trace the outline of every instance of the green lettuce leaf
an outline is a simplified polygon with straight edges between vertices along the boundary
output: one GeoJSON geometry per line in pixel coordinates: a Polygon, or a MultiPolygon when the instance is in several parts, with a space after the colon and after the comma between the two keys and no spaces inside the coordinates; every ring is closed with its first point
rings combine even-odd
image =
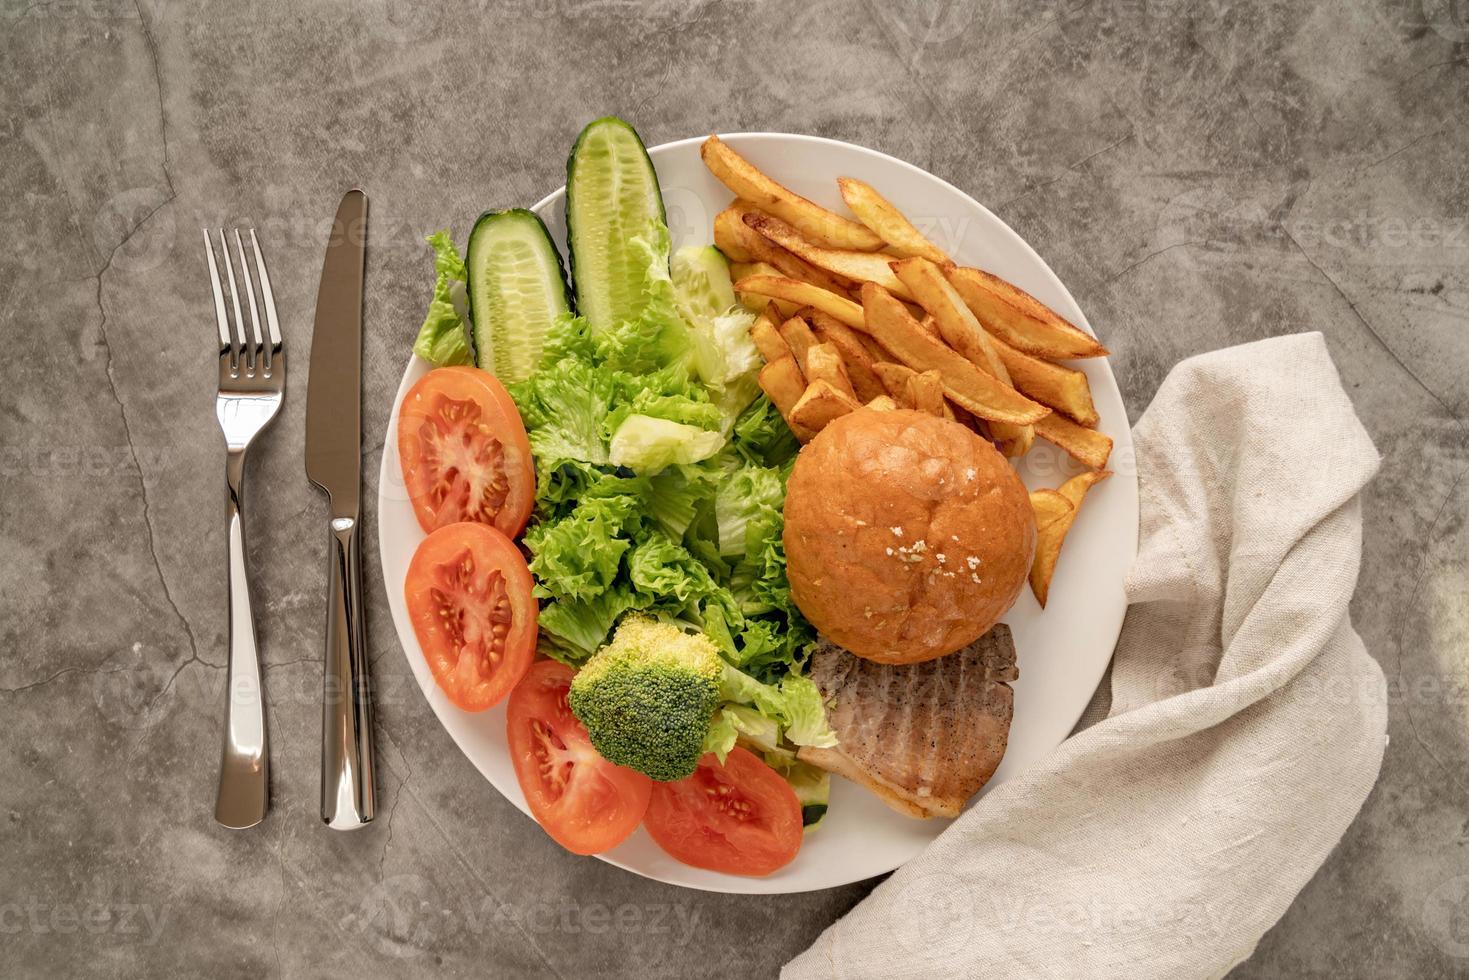
{"type": "Polygon", "coordinates": [[[427,240],[435,252],[436,282],[433,296],[424,320],[413,346],[413,353],[436,366],[471,364],[473,359],[464,312],[467,308],[466,290],[467,272],[448,231],[444,230],[428,236],[427,240]]]}
{"type": "Polygon", "coordinates": [[[646,415],[637,414],[626,417],[610,439],[608,456],[614,465],[625,466],[639,473],[655,474],[672,465],[695,463],[713,456],[723,445],[726,439],[720,432],[646,415]]]}

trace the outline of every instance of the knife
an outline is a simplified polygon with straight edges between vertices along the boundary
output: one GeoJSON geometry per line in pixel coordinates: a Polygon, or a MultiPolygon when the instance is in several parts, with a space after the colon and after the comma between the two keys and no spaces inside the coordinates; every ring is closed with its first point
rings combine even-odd
{"type": "Polygon", "coordinates": [[[361,403],[362,316],[368,200],[362,190],[355,188],[342,197],[328,241],[317,300],[308,378],[306,421],[306,469],[309,480],[328,494],[331,566],[327,617],[323,699],[321,817],[330,828],[348,830],[364,826],[375,817],[374,751],[368,671],[364,638],[360,560],[361,403]]]}

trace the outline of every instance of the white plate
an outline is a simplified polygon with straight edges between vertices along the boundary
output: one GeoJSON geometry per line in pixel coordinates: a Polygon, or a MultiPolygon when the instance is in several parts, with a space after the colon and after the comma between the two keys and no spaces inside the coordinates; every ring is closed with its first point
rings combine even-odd
{"type": "MultiPolygon", "coordinates": [[[[1047,755],[1068,735],[1090,699],[1111,656],[1125,610],[1124,581],[1135,556],[1138,519],[1137,490],[1127,415],[1106,359],[1091,359],[1074,364],[1088,375],[1104,432],[1115,440],[1111,466],[1117,474],[1093,490],[1069,536],[1052,585],[1049,608],[1042,612],[1027,588],[1005,619],[1013,630],[1021,677],[1015,685],[1015,712],[1007,754],[988,787],[994,787],[1047,755]]],[[[871,183],[962,264],[979,266],[1022,287],[1080,326],[1090,329],[1075,301],[1041,258],[1007,225],[959,189],[905,162],[853,144],[800,135],[756,133],[723,136],[730,145],[795,191],[827,207],[843,210],[834,178],[851,175],[871,183]]],[[[836,778],[825,824],[808,837],[796,861],[772,876],[753,880],[691,868],[670,858],[642,831],[600,858],[638,874],[672,884],[720,892],[787,893],[833,887],[886,873],[916,855],[950,823],[945,820],[918,821],[894,812],[862,788],[836,778]]],[[[423,537],[403,488],[395,441],[398,407],[407,390],[429,367],[414,356],[397,393],[383,453],[378,504],[379,543],[390,608],[405,654],[430,705],[454,741],[499,792],[529,814],[506,750],[504,706],[476,715],[450,705],[435,684],[409,622],[401,587],[412,554],[423,537]]],[[[732,197],[708,172],[699,158],[700,137],[657,146],[649,151],[660,179],[674,245],[710,243],[714,216],[732,197]]],[[[1058,450],[1040,440],[1020,467],[1028,486],[1055,486],[1078,469],[1058,450]]],[[[534,206],[564,252],[564,187],[534,206]]]]}

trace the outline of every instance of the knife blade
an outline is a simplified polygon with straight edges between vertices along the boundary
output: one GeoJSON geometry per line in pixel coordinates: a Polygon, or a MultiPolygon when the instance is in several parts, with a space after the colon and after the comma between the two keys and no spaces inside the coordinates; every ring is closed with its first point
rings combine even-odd
{"type": "Polygon", "coordinates": [[[306,465],[308,478],[330,496],[332,517],[358,518],[361,474],[361,411],[360,406],[363,297],[368,201],[363,191],[354,188],[342,198],[329,236],[317,300],[309,369],[306,416],[306,465]]]}
{"type": "Polygon", "coordinates": [[[306,430],[306,467],[308,478],[329,495],[330,564],[323,693],[321,817],[330,828],[347,830],[365,826],[375,815],[374,759],[370,693],[361,601],[360,534],[362,323],[368,200],[359,188],[342,197],[328,242],[318,293],[308,378],[306,430]]]}

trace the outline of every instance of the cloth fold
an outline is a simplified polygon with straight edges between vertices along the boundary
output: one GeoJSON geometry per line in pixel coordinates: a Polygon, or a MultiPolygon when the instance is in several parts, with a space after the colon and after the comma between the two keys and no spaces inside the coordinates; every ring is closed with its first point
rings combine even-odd
{"type": "Polygon", "coordinates": [[[1064,742],[1049,758],[989,792],[917,858],[900,869],[783,970],[785,978],[974,976],[1179,978],[1221,976],[1249,955],[1339,841],[1377,779],[1385,743],[1387,706],[1384,676],[1351,626],[1348,610],[1362,556],[1359,492],[1377,470],[1378,456],[1343,390],[1320,333],[1276,338],[1192,358],[1174,367],[1134,430],[1141,501],[1140,550],[1128,584],[1129,608],[1104,691],[1087,717],[1101,719],[1064,742]]]}

